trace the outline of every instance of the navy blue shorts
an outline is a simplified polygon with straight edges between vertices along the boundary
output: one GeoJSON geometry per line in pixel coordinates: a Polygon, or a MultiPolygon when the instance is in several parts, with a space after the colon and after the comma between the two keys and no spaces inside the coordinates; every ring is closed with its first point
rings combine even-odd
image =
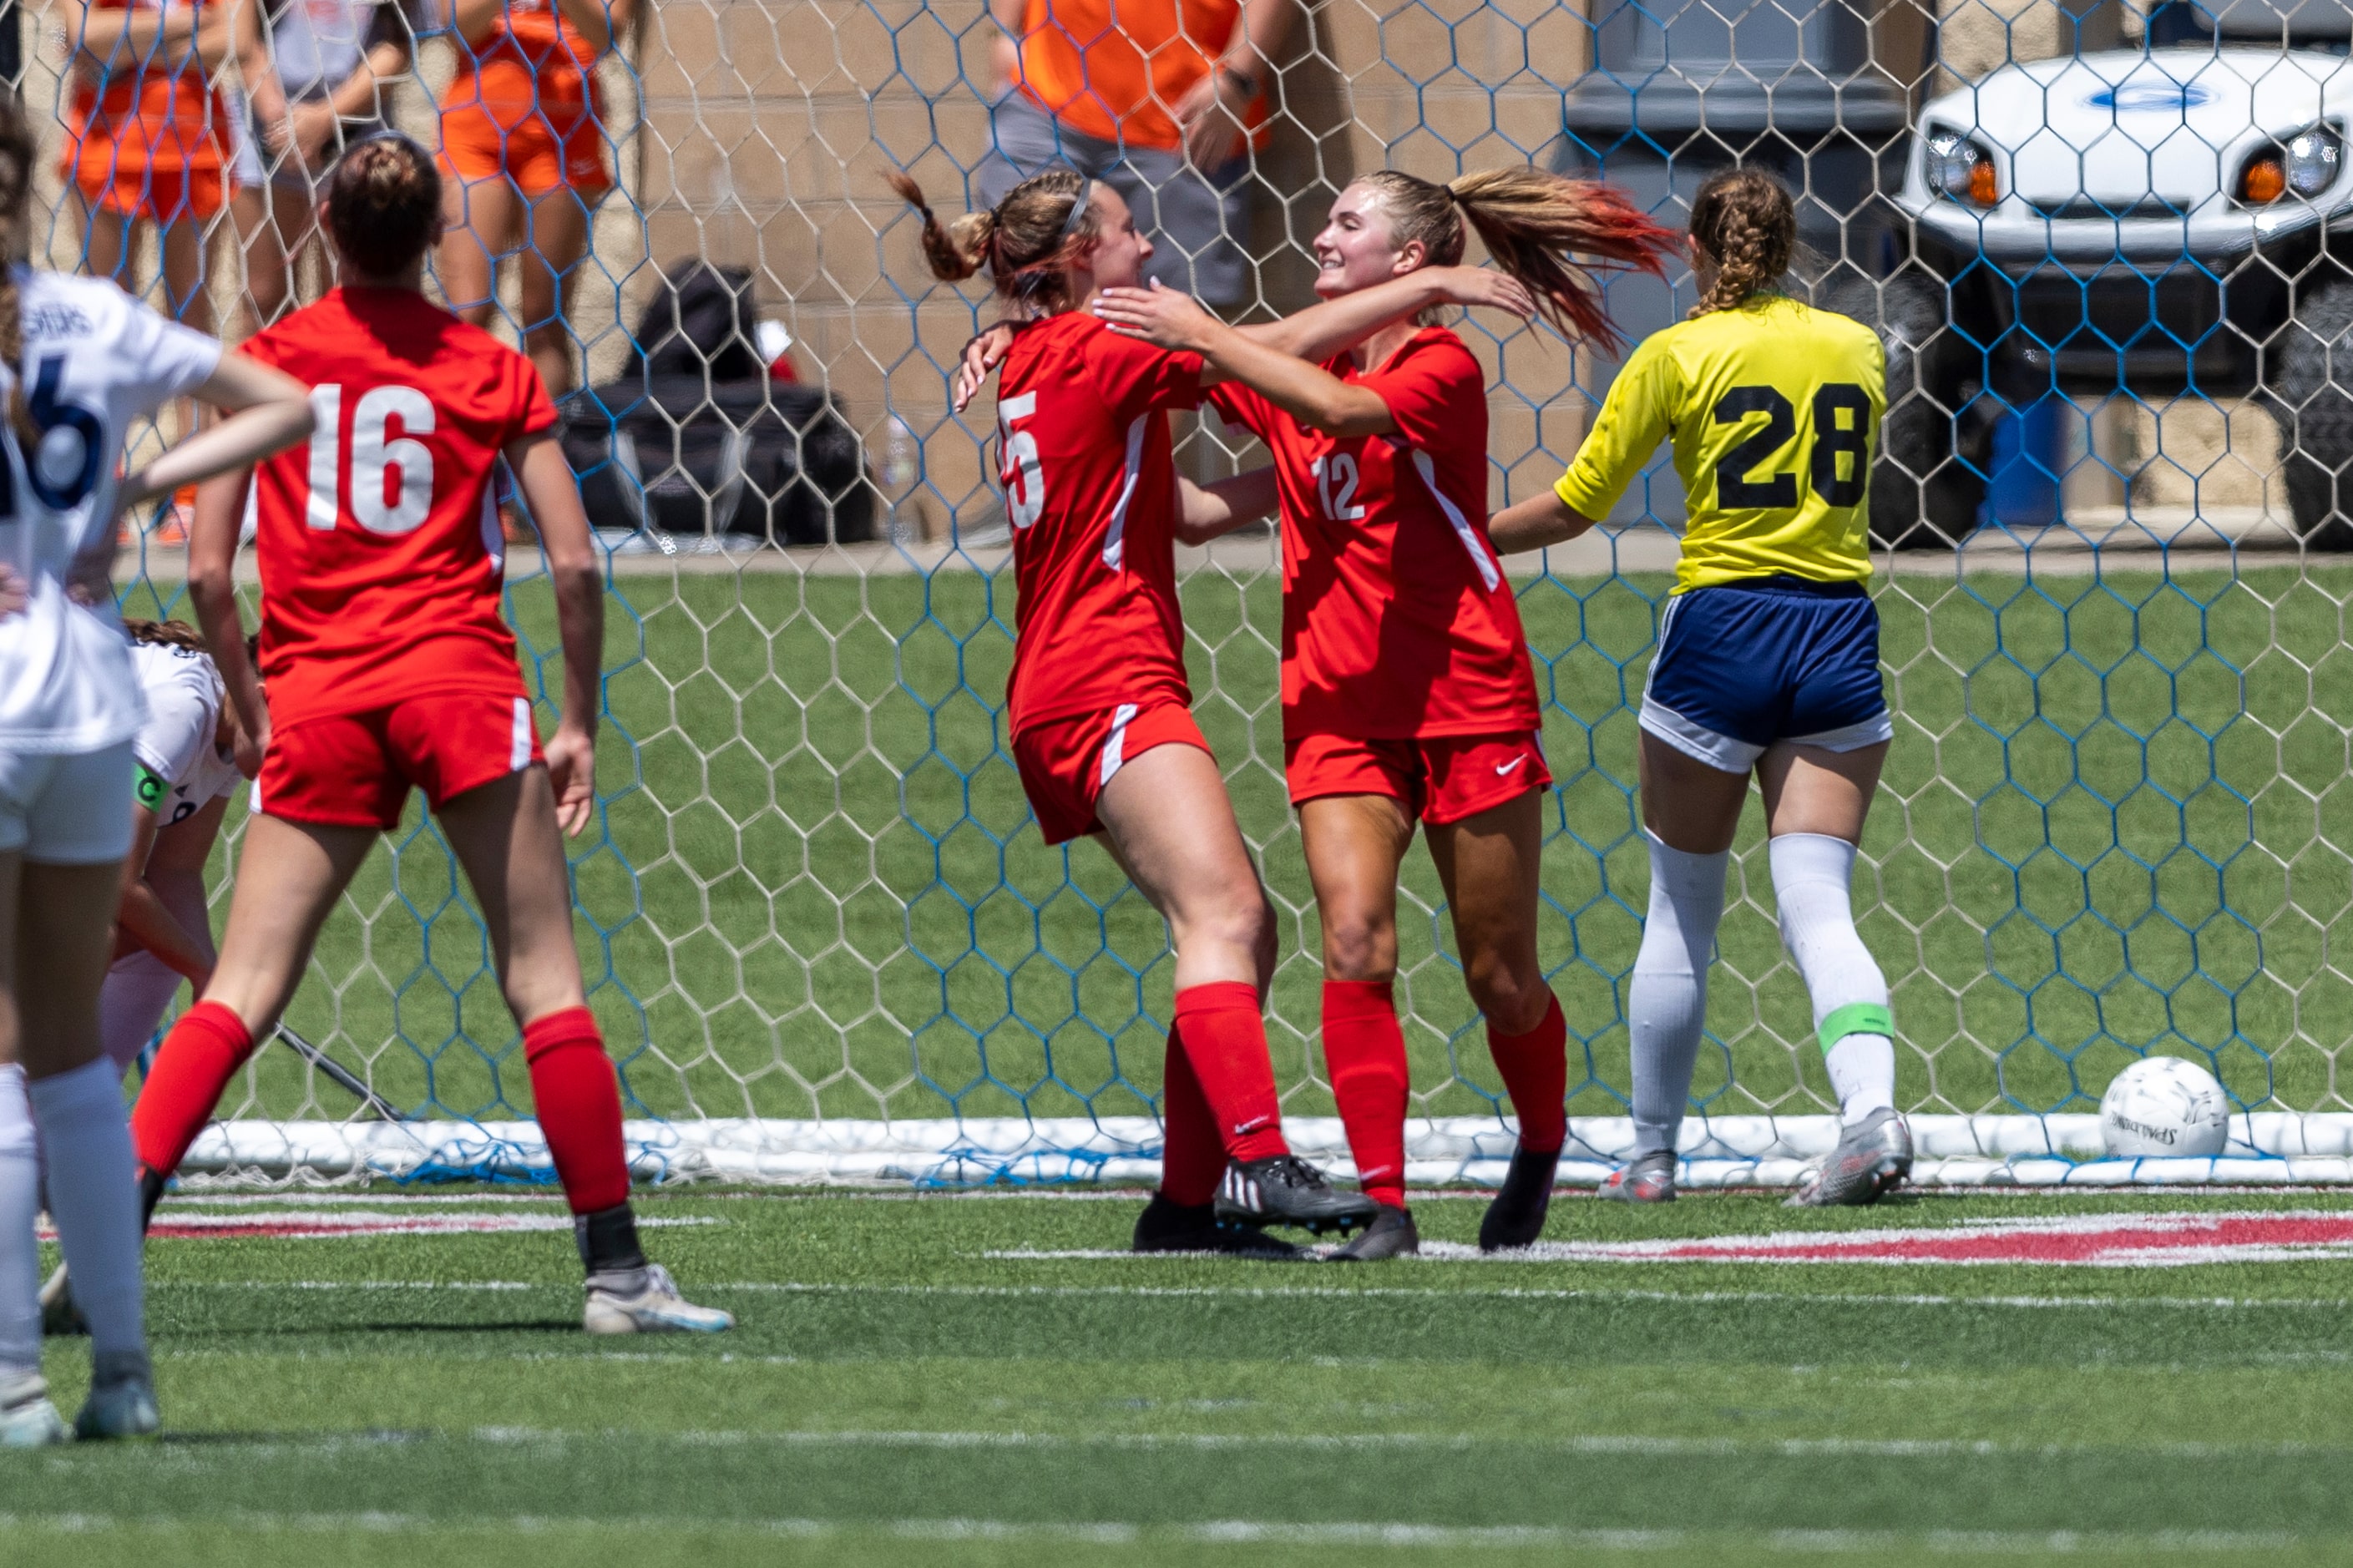
{"type": "Polygon", "coordinates": [[[1640,721],[1643,729],[1704,763],[1725,772],[1747,773],[1768,746],[1784,740],[1842,752],[1893,739],[1879,661],[1879,624],[1875,605],[1860,583],[1820,584],[1787,575],[1690,590],[1672,599],[1662,618],[1659,650],[1650,672],[1640,721]]]}

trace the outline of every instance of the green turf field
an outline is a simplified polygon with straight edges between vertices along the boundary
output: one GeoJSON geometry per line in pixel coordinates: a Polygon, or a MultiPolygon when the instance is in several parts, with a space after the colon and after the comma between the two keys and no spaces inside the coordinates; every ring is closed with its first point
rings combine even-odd
{"type": "MultiPolygon", "coordinates": [[[[1402,1261],[1375,1268],[989,1255],[1122,1247],[1138,1205],[1131,1200],[700,1194],[647,1199],[651,1248],[744,1326],[710,1341],[592,1342],[576,1332],[577,1275],[565,1235],[156,1241],[149,1248],[165,1441],[0,1457],[9,1561],[274,1564],[462,1563],[1181,1563],[1856,1561],[2322,1563],[2353,1552],[2353,1384],[2343,1262],[2152,1268],[1701,1266],[1402,1261]]],[[[1649,1212],[1564,1197],[1548,1231],[1553,1240],[1947,1224],[1969,1216],[2248,1207],[2345,1210],[2346,1196],[1902,1197],[1873,1213],[1793,1216],[1760,1196],[1702,1196],[1649,1212]]],[[[161,1216],[310,1210],[562,1215],[544,1200],[290,1195],[218,1205],[174,1200],[161,1216]]],[[[1420,1202],[1427,1238],[1469,1240],[1478,1200],[1420,1202]]],[[[86,1356],[66,1342],[49,1359],[61,1400],[78,1398],[86,1356]]]]}
{"type": "MultiPolygon", "coordinates": [[[[617,576],[609,616],[605,834],[580,846],[581,938],[613,1037],[642,1042],[628,1085],[658,1114],[891,1116],[1130,1113],[1155,1090],[1168,978],[1160,923],[1094,847],[1046,851],[1027,816],[998,727],[1011,614],[1010,580],[962,572],[863,577],[764,573],[617,576]]],[[[1881,595],[1899,739],[1866,845],[1881,868],[1856,890],[1861,928],[1890,975],[1905,1044],[1902,1096],[1923,1109],[2084,1109],[2132,1051],[2204,1052],[2248,1106],[2329,1107],[2352,988],[2327,955],[2327,927],[2353,908],[2353,789],[2348,789],[2342,605],[2353,575],[2317,567],[2067,577],[1900,578],[1881,595]]],[[[1648,875],[1630,794],[1637,704],[1662,579],[1535,580],[1522,600],[1546,698],[1556,795],[1542,944],[1585,1057],[1572,1110],[1618,1114],[1626,1074],[1618,989],[1636,948],[1648,875]]],[[[480,935],[430,832],[414,828],[364,875],[290,1018],[408,1104],[485,1115],[530,1103],[480,935]]],[[[1278,902],[1289,956],[1274,997],[1279,1079],[1309,1079],[1317,981],[1312,901],[1281,788],[1273,579],[1198,573],[1186,586],[1198,707],[1278,902]]],[[[1780,952],[1761,854],[1737,868],[1710,1018],[1727,1051],[1704,1055],[1697,1090],[1718,1110],[1818,1110],[1820,1072],[1802,993],[1780,952]]],[[[1438,922],[1409,905],[1404,924],[1409,1047],[1433,1114],[1482,1112],[1494,1077],[1438,922]]],[[[291,1058],[268,1058],[247,1110],[290,1116],[311,1102],[291,1058]]],[[[546,595],[524,581],[514,608],[535,650],[554,643],[546,595]]],[[[1419,853],[1408,862],[1409,892],[1435,910],[1434,877],[1419,853]]],[[[1328,1110],[1320,1090],[1303,1089],[1291,1110],[1328,1110]]]]}

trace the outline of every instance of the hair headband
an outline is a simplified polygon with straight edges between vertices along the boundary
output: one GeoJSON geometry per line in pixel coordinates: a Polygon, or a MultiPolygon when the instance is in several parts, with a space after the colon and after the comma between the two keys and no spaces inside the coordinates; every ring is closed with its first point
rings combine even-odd
{"type": "Polygon", "coordinates": [[[1092,180],[1082,179],[1082,186],[1064,221],[1056,244],[1057,251],[1074,237],[1082,224],[1091,204],[1092,180]]]}

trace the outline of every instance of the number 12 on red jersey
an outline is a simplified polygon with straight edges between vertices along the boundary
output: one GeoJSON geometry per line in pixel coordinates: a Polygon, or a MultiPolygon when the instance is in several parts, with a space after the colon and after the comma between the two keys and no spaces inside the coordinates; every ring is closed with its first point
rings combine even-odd
{"type": "Polygon", "coordinates": [[[394,384],[375,385],[360,395],[353,410],[348,457],[343,450],[342,413],[344,389],[339,383],[314,386],[310,395],[317,424],[310,446],[306,524],[313,530],[333,531],[343,505],[363,529],[387,536],[406,535],[423,524],[431,511],[435,471],[430,448],[414,437],[433,433],[438,416],[431,400],[417,388],[394,384]],[[394,435],[390,425],[397,418],[402,434],[394,435]]]}

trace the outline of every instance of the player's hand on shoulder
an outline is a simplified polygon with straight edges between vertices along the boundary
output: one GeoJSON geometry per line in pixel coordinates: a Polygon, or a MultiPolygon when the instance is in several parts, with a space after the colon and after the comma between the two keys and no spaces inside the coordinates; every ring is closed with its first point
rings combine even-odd
{"type": "Polygon", "coordinates": [[[1015,322],[998,321],[970,339],[965,346],[954,383],[953,407],[958,415],[964,412],[991,374],[1009,353],[1018,328],[1015,322]]]}
{"type": "Polygon", "coordinates": [[[1222,323],[1188,294],[1164,288],[1155,279],[1146,288],[1116,287],[1101,290],[1092,310],[1113,331],[1146,342],[1162,349],[1202,352],[1222,323]]]}
{"type": "Polygon", "coordinates": [[[23,611],[30,596],[24,580],[8,565],[0,563],[0,620],[23,611]]]}
{"type": "Polygon", "coordinates": [[[595,755],[593,736],[576,726],[562,724],[543,748],[559,824],[565,835],[577,837],[593,817],[595,806],[594,766],[595,755]]]}
{"type": "Polygon", "coordinates": [[[1534,294],[1515,278],[1496,269],[1472,266],[1455,266],[1432,269],[1433,279],[1449,302],[1468,308],[1483,307],[1506,311],[1525,321],[1535,315],[1536,307],[1534,294]]]}

